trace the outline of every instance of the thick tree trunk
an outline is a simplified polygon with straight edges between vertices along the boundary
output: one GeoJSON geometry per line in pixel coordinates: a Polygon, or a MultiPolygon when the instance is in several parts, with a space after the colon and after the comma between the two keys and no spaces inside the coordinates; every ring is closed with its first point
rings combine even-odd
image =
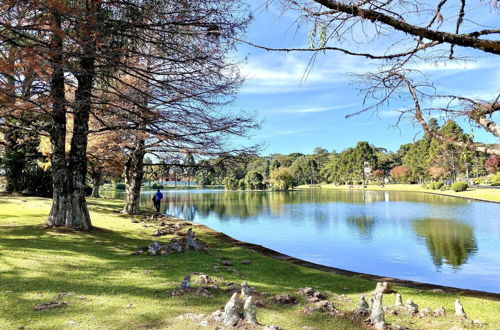
{"type": "Polygon", "coordinates": [[[92,176],[92,190],[91,197],[100,198],[100,187],[102,180],[102,175],[99,173],[94,173],[92,176]]]}
{"type": "Polygon", "coordinates": [[[95,50],[91,35],[87,36],[85,51],[82,54],[80,61],[80,71],[77,75],[78,85],[75,95],[74,119],[70,153],[67,159],[65,146],[66,134],[66,105],[64,85],[63,43],[60,36],[61,24],[61,15],[55,11],[52,15],[51,65],[53,70],[51,84],[51,95],[53,102],[52,117],[53,125],[51,133],[51,140],[53,149],[52,158],[52,168],[54,185],[53,204],[46,224],[50,227],[69,227],[81,230],[90,230],[92,226],[85,197],[86,159],[86,154],[89,116],[91,108],[91,94],[94,75],[95,50]]]}
{"type": "Polygon", "coordinates": [[[126,204],[122,212],[126,214],[140,214],[140,197],[141,185],[143,180],[144,174],[145,140],[138,140],[135,147],[132,151],[127,161],[125,171],[125,181],[127,197],[126,198],[126,204]]]}

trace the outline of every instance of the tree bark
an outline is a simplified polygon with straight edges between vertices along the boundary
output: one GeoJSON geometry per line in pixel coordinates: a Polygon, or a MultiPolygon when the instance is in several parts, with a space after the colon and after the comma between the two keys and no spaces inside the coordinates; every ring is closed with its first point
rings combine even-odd
{"type": "Polygon", "coordinates": [[[95,73],[94,69],[95,61],[95,45],[90,32],[85,38],[84,49],[80,58],[79,70],[76,76],[78,84],[75,94],[73,133],[70,154],[66,157],[65,143],[66,137],[66,108],[64,70],[63,47],[63,41],[61,37],[61,14],[55,11],[52,14],[52,32],[50,54],[52,71],[51,88],[51,95],[53,102],[51,139],[53,151],[52,156],[53,187],[54,187],[52,207],[46,225],[50,227],[69,227],[85,231],[92,228],[91,221],[85,197],[85,181],[87,169],[86,154],[89,116],[91,108],[91,94],[95,73]]]}
{"type": "Polygon", "coordinates": [[[134,148],[131,152],[126,164],[125,170],[126,200],[126,204],[122,212],[126,214],[140,214],[140,196],[141,186],[144,175],[145,142],[144,140],[138,140],[134,148]]]}
{"type": "Polygon", "coordinates": [[[92,190],[91,197],[100,198],[100,186],[102,181],[102,177],[101,173],[97,172],[94,172],[92,176],[92,190]]]}

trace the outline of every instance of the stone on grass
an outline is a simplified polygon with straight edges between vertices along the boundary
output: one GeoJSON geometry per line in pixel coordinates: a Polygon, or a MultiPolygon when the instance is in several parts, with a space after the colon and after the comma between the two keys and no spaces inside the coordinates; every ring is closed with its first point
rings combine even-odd
{"type": "Polygon", "coordinates": [[[218,311],[214,311],[211,315],[211,319],[218,322],[222,322],[224,319],[224,312],[221,310],[216,310],[218,311]]]}
{"type": "Polygon", "coordinates": [[[467,316],[462,305],[458,299],[456,299],[455,302],[455,312],[456,316],[463,318],[467,318],[467,316]]]}
{"type": "Polygon", "coordinates": [[[407,299],[406,303],[406,307],[409,313],[412,314],[417,314],[418,312],[418,305],[414,303],[412,299],[407,299]]]}
{"type": "Polygon", "coordinates": [[[294,297],[288,294],[281,294],[274,296],[271,300],[275,303],[285,305],[293,305],[298,303],[297,299],[294,297]]]}
{"type": "Polygon", "coordinates": [[[191,279],[190,275],[186,275],[183,279],[180,286],[180,289],[186,289],[190,288],[190,277],[191,279]]]}
{"type": "Polygon", "coordinates": [[[53,301],[39,305],[34,308],[34,310],[38,311],[51,309],[64,307],[68,305],[66,302],[58,301],[53,301]]]}
{"type": "Polygon", "coordinates": [[[436,316],[446,316],[446,312],[445,308],[441,306],[441,307],[438,308],[433,311],[433,315],[436,316]]]}
{"type": "Polygon", "coordinates": [[[246,281],[241,284],[241,294],[243,298],[245,298],[252,295],[253,291],[251,287],[250,287],[246,281]]]}
{"type": "Polygon", "coordinates": [[[370,325],[374,327],[376,329],[385,329],[384,311],[382,303],[382,299],[383,295],[382,291],[376,291],[373,298],[373,303],[369,320],[370,320],[370,325]]]}
{"type": "Polygon", "coordinates": [[[423,308],[419,313],[419,316],[422,317],[432,316],[433,315],[433,311],[428,307],[423,308]]]}
{"type": "Polygon", "coordinates": [[[378,282],[376,286],[375,293],[378,292],[379,292],[383,294],[391,293],[392,291],[389,284],[386,282],[378,282]]]}
{"type": "Polygon", "coordinates": [[[192,228],[189,228],[187,232],[186,241],[185,250],[193,249],[196,250],[200,250],[201,248],[197,242],[196,239],[195,234],[192,230],[192,228]]]}
{"type": "Polygon", "coordinates": [[[244,306],[244,320],[252,324],[257,324],[256,313],[256,308],[257,310],[255,299],[252,295],[245,299],[244,306]]]}
{"type": "Polygon", "coordinates": [[[240,310],[242,306],[242,302],[241,301],[238,297],[238,293],[234,293],[230,299],[226,304],[224,308],[223,321],[224,325],[229,326],[233,326],[237,324],[241,319],[240,310]]]}
{"type": "Polygon", "coordinates": [[[208,284],[212,283],[212,280],[208,275],[204,274],[200,274],[198,278],[196,279],[196,283],[201,284],[208,284]]]}
{"type": "Polygon", "coordinates": [[[395,306],[398,307],[404,307],[404,305],[402,301],[402,297],[400,293],[396,293],[396,299],[395,306]]]}
{"type": "Polygon", "coordinates": [[[157,254],[157,252],[161,249],[161,245],[157,242],[159,241],[155,241],[149,245],[148,253],[153,256],[157,254]]]}
{"type": "Polygon", "coordinates": [[[180,320],[188,320],[197,321],[201,320],[206,317],[206,314],[184,313],[186,314],[179,315],[177,318],[180,320]]]}
{"type": "Polygon", "coordinates": [[[250,260],[242,260],[241,263],[243,265],[248,265],[252,263],[250,260]]]}
{"type": "Polygon", "coordinates": [[[172,239],[170,245],[170,249],[174,251],[175,252],[182,252],[182,247],[177,239],[172,239]]]}
{"type": "Polygon", "coordinates": [[[365,295],[363,294],[361,294],[359,300],[358,306],[356,310],[354,312],[361,315],[368,315],[370,312],[370,307],[368,303],[366,302],[365,295]]]}

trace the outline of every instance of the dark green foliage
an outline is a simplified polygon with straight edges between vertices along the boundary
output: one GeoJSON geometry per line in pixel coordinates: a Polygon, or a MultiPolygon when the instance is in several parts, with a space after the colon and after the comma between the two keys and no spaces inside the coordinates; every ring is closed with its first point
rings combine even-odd
{"type": "Polygon", "coordinates": [[[119,183],[115,185],[115,189],[118,190],[125,190],[125,186],[126,187],[124,183],[119,183]]]}
{"type": "Polygon", "coordinates": [[[151,188],[156,189],[162,189],[165,187],[162,185],[157,183],[153,183],[151,187],[151,188]]]}
{"type": "Polygon", "coordinates": [[[457,182],[451,185],[451,190],[456,191],[454,192],[459,192],[466,191],[468,188],[468,184],[465,182],[457,182]]]}
{"type": "Polygon", "coordinates": [[[432,183],[428,183],[430,184],[428,185],[430,189],[435,190],[439,190],[443,187],[443,183],[441,182],[430,182],[432,183]]]}

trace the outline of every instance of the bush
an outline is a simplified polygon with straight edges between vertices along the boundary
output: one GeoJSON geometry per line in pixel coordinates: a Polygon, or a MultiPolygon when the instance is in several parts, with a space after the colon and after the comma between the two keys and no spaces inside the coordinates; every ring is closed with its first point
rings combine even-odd
{"type": "Polygon", "coordinates": [[[125,190],[125,184],[123,183],[119,183],[115,185],[115,189],[118,190],[125,190]]]}
{"type": "Polygon", "coordinates": [[[465,182],[457,182],[451,185],[451,190],[453,190],[455,192],[459,192],[466,191],[468,187],[468,184],[465,182]]]}
{"type": "Polygon", "coordinates": [[[491,186],[500,186],[500,171],[496,173],[489,176],[488,177],[488,181],[490,182],[491,186]]]}
{"type": "Polygon", "coordinates": [[[443,187],[443,183],[441,182],[433,182],[429,183],[429,188],[433,190],[439,190],[443,187]]]}
{"type": "Polygon", "coordinates": [[[451,186],[449,185],[443,185],[440,189],[440,191],[450,190],[451,188],[451,186]]]}
{"type": "Polygon", "coordinates": [[[151,188],[156,189],[163,189],[164,187],[163,185],[156,183],[154,183],[151,187],[151,188]]]}

